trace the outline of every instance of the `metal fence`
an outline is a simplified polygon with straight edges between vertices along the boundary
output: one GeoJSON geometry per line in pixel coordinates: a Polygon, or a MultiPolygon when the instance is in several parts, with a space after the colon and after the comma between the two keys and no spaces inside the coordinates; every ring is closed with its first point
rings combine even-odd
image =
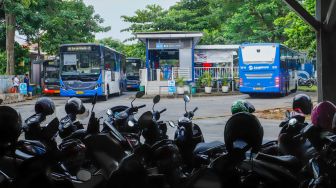
{"type": "MultiPolygon", "coordinates": [[[[194,78],[195,80],[202,76],[204,73],[209,72],[212,77],[212,79],[219,80],[217,79],[228,78],[232,78],[231,73],[231,67],[195,67],[194,70],[194,78]]],[[[233,67],[233,74],[234,78],[238,78],[239,76],[239,72],[238,67],[233,67]]]]}

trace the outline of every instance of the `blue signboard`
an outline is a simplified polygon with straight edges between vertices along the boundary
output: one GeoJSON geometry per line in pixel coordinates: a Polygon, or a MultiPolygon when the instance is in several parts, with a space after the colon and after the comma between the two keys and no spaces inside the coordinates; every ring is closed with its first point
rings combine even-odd
{"type": "Polygon", "coordinates": [[[175,81],[173,80],[168,80],[168,93],[175,93],[176,92],[175,81]]]}
{"type": "Polygon", "coordinates": [[[25,83],[20,83],[19,88],[20,94],[27,95],[27,84],[25,83]]]}

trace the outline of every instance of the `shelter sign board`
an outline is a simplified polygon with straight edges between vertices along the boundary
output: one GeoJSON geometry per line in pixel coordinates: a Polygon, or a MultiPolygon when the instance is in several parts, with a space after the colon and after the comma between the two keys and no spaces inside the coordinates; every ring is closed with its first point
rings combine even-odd
{"type": "Polygon", "coordinates": [[[194,57],[194,61],[198,63],[229,63],[233,61],[232,51],[228,50],[195,50],[194,57]]]}

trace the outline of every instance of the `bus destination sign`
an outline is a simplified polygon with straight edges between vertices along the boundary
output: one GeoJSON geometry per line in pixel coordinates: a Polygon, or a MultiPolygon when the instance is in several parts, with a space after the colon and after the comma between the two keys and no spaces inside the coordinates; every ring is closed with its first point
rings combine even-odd
{"type": "Polygon", "coordinates": [[[92,50],[91,46],[69,46],[68,48],[67,46],[67,51],[92,51],[92,50]]]}

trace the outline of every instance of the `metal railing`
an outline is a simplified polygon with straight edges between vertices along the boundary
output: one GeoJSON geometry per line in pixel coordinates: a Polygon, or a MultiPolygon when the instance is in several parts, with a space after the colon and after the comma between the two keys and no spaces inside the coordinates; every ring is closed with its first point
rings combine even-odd
{"type": "MultiPolygon", "coordinates": [[[[232,78],[231,73],[231,67],[195,67],[194,70],[194,78],[195,80],[202,76],[204,73],[209,72],[213,79],[217,80],[218,79],[222,79],[223,77],[228,78],[232,78]]],[[[239,72],[238,67],[233,67],[233,74],[234,78],[238,78],[239,76],[239,72]]]]}

